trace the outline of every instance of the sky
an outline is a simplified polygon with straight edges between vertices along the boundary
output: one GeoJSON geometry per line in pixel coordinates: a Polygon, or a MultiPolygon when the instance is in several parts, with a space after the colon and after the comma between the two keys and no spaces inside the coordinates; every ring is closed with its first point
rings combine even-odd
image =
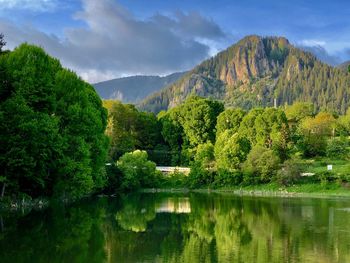
{"type": "Polygon", "coordinates": [[[72,69],[84,79],[92,83],[119,77],[134,75],[164,75],[179,71],[188,70],[205,59],[228,47],[247,35],[276,36],[284,36],[293,44],[312,52],[328,64],[335,65],[350,59],[350,0],[344,0],[233,0],[58,0],[0,0],[0,32],[4,33],[8,49],[12,49],[24,42],[41,46],[51,55],[59,58],[63,66],[72,69]]]}

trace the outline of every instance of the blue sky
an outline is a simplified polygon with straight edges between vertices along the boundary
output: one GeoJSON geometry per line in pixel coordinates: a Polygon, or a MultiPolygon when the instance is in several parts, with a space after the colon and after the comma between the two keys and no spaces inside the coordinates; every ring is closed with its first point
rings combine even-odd
{"type": "Polygon", "coordinates": [[[287,1],[267,0],[263,1],[253,0],[212,0],[180,0],[174,1],[156,0],[11,0],[0,0],[0,32],[4,33],[10,50],[24,41],[42,46],[48,53],[59,58],[64,66],[72,68],[86,80],[94,82],[122,76],[137,74],[163,74],[189,69],[204,59],[229,46],[244,36],[252,34],[285,36],[294,44],[314,52],[321,59],[331,64],[336,64],[350,59],[350,1],[344,0],[315,0],[303,1],[299,0],[287,1]]]}

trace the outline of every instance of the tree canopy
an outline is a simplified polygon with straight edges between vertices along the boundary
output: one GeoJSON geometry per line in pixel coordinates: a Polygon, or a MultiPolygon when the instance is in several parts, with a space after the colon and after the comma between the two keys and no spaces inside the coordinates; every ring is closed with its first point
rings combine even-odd
{"type": "Polygon", "coordinates": [[[1,146],[0,155],[0,169],[5,178],[5,183],[10,191],[22,192],[32,196],[55,195],[62,197],[80,197],[102,187],[105,180],[104,168],[108,141],[104,133],[107,122],[107,113],[92,86],[83,81],[74,73],[62,67],[59,61],[46,54],[41,48],[23,43],[13,51],[0,56],[0,80],[2,84],[0,91],[0,142],[1,146]]]}

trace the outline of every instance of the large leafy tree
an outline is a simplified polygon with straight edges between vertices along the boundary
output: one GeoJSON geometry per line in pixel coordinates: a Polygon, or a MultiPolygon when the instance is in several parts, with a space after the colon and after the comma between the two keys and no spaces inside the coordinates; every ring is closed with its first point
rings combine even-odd
{"type": "Polygon", "coordinates": [[[204,143],[208,141],[215,142],[215,129],[217,121],[217,117],[224,109],[223,104],[217,101],[206,99],[200,97],[194,96],[186,100],[184,104],[180,106],[180,121],[184,131],[188,139],[191,146],[196,146],[204,143]]]}
{"type": "Polygon", "coordinates": [[[169,146],[171,154],[171,165],[179,165],[181,160],[181,155],[182,147],[186,147],[188,140],[185,134],[182,126],[180,122],[180,113],[179,108],[175,108],[165,112],[161,112],[158,114],[158,118],[161,125],[161,133],[164,140],[169,146]]]}
{"type": "Polygon", "coordinates": [[[128,104],[123,104],[118,101],[105,101],[104,106],[109,110],[109,119],[107,133],[111,141],[110,156],[113,160],[117,159],[126,152],[130,152],[137,149],[146,150],[153,150],[157,144],[159,144],[162,140],[161,136],[160,125],[156,117],[153,113],[139,112],[134,105],[128,104]]]}
{"type": "Polygon", "coordinates": [[[148,160],[148,155],[146,151],[136,150],[136,151],[124,154],[117,162],[118,167],[121,171],[123,175],[121,186],[123,190],[134,190],[141,187],[155,187],[157,173],[156,168],[156,164],[153,162],[148,160]]]}
{"type": "Polygon", "coordinates": [[[335,129],[337,124],[335,119],[332,114],[325,112],[320,112],[314,117],[309,117],[304,119],[301,123],[299,129],[302,136],[301,140],[299,141],[299,145],[303,152],[305,156],[325,155],[327,143],[327,138],[335,135],[335,129]]]}
{"type": "Polygon", "coordinates": [[[56,194],[63,197],[79,197],[89,193],[95,189],[103,186],[105,179],[104,165],[108,141],[104,133],[107,117],[106,110],[102,107],[102,103],[92,87],[83,81],[74,73],[62,68],[58,60],[50,57],[40,48],[26,44],[23,44],[12,52],[0,56],[1,85],[0,114],[1,127],[0,132],[0,167],[4,185],[8,185],[10,191],[22,192],[34,196],[56,194]]]}
{"type": "Polygon", "coordinates": [[[214,152],[218,170],[230,172],[234,172],[240,169],[240,164],[244,162],[251,148],[250,142],[246,138],[241,136],[241,135],[230,130],[227,130],[220,134],[217,140],[215,145],[214,152]]]}
{"type": "Polygon", "coordinates": [[[235,132],[238,132],[239,127],[242,120],[245,115],[245,113],[242,109],[238,108],[230,108],[232,109],[227,109],[221,113],[220,114],[217,119],[216,132],[218,136],[221,132],[222,132],[229,129],[235,132]]]}

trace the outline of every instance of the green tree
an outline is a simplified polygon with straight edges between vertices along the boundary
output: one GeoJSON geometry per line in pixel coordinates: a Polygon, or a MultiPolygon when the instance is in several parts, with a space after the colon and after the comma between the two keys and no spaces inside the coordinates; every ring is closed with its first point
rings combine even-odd
{"type": "Polygon", "coordinates": [[[222,132],[229,129],[235,132],[238,132],[239,127],[242,120],[245,114],[245,112],[241,109],[237,108],[235,109],[226,109],[225,111],[221,112],[217,119],[216,131],[217,135],[217,136],[222,132]]]}
{"type": "Polygon", "coordinates": [[[329,140],[327,144],[326,153],[327,157],[332,158],[345,158],[349,156],[349,148],[348,150],[349,144],[349,140],[346,138],[343,137],[339,138],[333,138],[329,140]]]}
{"type": "Polygon", "coordinates": [[[124,104],[119,101],[104,101],[104,106],[109,110],[109,120],[107,129],[107,133],[110,138],[111,142],[110,152],[109,155],[111,159],[115,160],[125,153],[136,149],[145,150],[153,150],[157,144],[162,143],[160,125],[156,117],[153,113],[139,112],[134,105],[128,104],[124,104]]]}
{"type": "Polygon", "coordinates": [[[187,146],[188,140],[185,135],[182,126],[180,122],[180,115],[179,108],[175,108],[165,112],[161,112],[158,114],[158,118],[161,125],[161,133],[163,138],[165,142],[169,145],[171,154],[171,165],[179,165],[181,161],[181,156],[182,148],[187,146]]]}
{"type": "Polygon", "coordinates": [[[256,143],[256,129],[255,122],[256,118],[262,114],[263,114],[264,110],[260,108],[254,108],[246,114],[242,120],[241,124],[239,128],[238,133],[242,136],[248,139],[252,145],[255,145],[256,143]]]}
{"type": "Polygon", "coordinates": [[[156,186],[157,179],[158,173],[156,169],[156,164],[153,162],[148,160],[148,155],[146,151],[137,150],[130,153],[126,153],[117,161],[117,165],[123,174],[121,186],[122,189],[128,191],[137,189],[141,187],[152,187],[156,186]]]}
{"type": "Polygon", "coordinates": [[[215,147],[215,156],[218,170],[230,172],[234,172],[239,170],[241,163],[245,161],[251,147],[249,142],[246,138],[241,136],[239,133],[235,133],[231,130],[227,130],[220,134],[216,142],[215,147]]]}
{"type": "Polygon", "coordinates": [[[107,115],[101,101],[91,85],[84,82],[74,73],[62,68],[58,60],[51,58],[40,48],[24,44],[13,51],[0,56],[0,81],[1,85],[0,112],[1,127],[0,132],[0,167],[2,176],[8,187],[9,192],[16,193],[22,192],[35,197],[42,195],[78,198],[104,186],[105,178],[104,166],[108,144],[108,140],[104,133],[107,119],[107,115]]]}
{"type": "Polygon", "coordinates": [[[302,150],[305,156],[309,156],[324,155],[326,151],[327,141],[327,137],[335,135],[336,119],[332,115],[326,112],[319,112],[314,118],[310,117],[306,118],[301,122],[300,127],[300,131],[303,136],[299,142],[299,146],[302,150]]]}
{"type": "Polygon", "coordinates": [[[214,145],[210,142],[206,142],[208,143],[198,145],[196,150],[196,154],[194,160],[191,164],[191,171],[189,175],[187,180],[187,184],[192,188],[199,187],[213,183],[216,170],[216,166],[214,152],[214,145]]]}
{"type": "Polygon", "coordinates": [[[281,163],[280,159],[273,150],[257,145],[252,148],[252,149],[248,155],[246,160],[243,166],[243,170],[245,174],[244,179],[245,182],[252,183],[265,182],[263,183],[269,182],[275,177],[278,170],[279,164],[281,163]]]}
{"type": "Polygon", "coordinates": [[[222,103],[213,100],[196,97],[190,97],[190,98],[186,100],[184,104],[180,106],[180,121],[183,128],[185,134],[188,139],[191,146],[196,146],[204,143],[208,141],[215,142],[215,128],[217,120],[217,116],[223,111],[224,107],[222,103]]]}
{"type": "Polygon", "coordinates": [[[285,110],[285,113],[288,119],[288,120],[292,121],[299,122],[304,118],[313,116],[314,110],[314,106],[312,103],[300,102],[296,102],[291,105],[292,106],[287,106],[285,110]]]}

